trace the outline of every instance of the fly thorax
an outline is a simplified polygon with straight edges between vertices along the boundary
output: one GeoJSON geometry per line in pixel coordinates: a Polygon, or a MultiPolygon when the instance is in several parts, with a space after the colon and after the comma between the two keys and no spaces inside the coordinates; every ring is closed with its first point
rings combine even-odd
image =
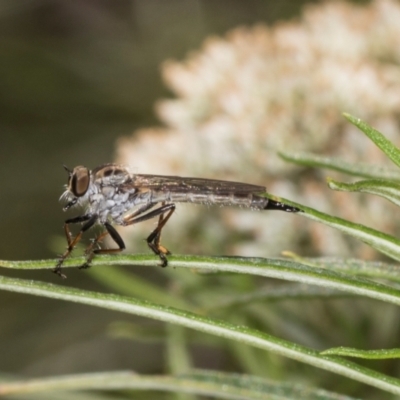
{"type": "Polygon", "coordinates": [[[97,186],[93,184],[91,184],[87,192],[84,197],[87,199],[83,200],[88,203],[89,208],[91,212],[97,212],[98,209],[100,204],[104,198],[103,194],[102,194],[97,186]]]}
{"type": "Polygon", "coordinates": [[[116,190],[113,186],[102,186],[100,190],[101,194],[104,196],[105,200],[113,200],[116,190]]]}

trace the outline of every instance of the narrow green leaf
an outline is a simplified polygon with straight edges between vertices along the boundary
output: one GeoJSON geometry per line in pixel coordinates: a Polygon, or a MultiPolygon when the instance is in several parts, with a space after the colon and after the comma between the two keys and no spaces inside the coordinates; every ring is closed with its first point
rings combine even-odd
{"type": "MultiPolygon", "coordinates": [[[[107,328],[107,334],[114,338],[121,338],[145,342],[151,342],[161,344],[165,346],[167,338],[166,331],[167,327],[163,328],[157,325],[151,323],[147,324],[140,323],[136,324],[130,322],[117,320],[109,324],[107,328]]],[[[197,345],[210,347],[215,349],[221,345],[221,340],[217,336],[205,335],[201,332],[195,331],[188,335],[186,339],[190,345],[197,345]]]]}
{"type": "MultiPolygon", "coordinates": [[[[311,267],[286,259],[273,259],[230,257],[176,256],[169,256],[169,264],[171,272],[175,268],[184,268],[202,271],[207,270],[229,272],[261,276],[309,284],[348,292],[400,305],[400,290],[364,279],[324,269],[311,267]]],[[[93,267],[100,265],[128,265],[133,266],[152,265],[158,267],[159,260],[151,255],[102,255],[95,258],[92,263],[93,267]]],[[[44,260],[28,262],[24,261],[0,261],[0,266],[16,268],[21,265],[22,269],[47,268],[53,268],[55,260],[47,260],[47,266],[44,260]]],[[[82,257],[68,259],[65,266],[71,266],[81,265],[82,257]]]]}
{"type": "Polygon", "coordinates": [[[360,119],[353,116],[347,113],[343,113],[344,117],[357,127],[369,137],[388,157],[393,163],[400,167],[400,149],[387,139],[384,135],[367,124],[360,119]]]}
{"type": "Polygon", "coordinates": [[[321,212],[309,207],[281,198],[267,194],[266,197],[279,201],[298,208],[301,210],[298,214],[332,227],[337,229],[360,240],[386,255],[400,262],[400,240],[394,237],[363,225],[350,222],[350,221],[321,212]]]}
{"type": "MultiPolygon", "coordinates": [[[[43,259],[41,260],[24,260],[20,261],[0,260],[0,267],[22,270],[29,270],[48,269],[53,270],[58,261],[57,259],[43,259]]],[[[97,256],[90,265],[130,265],[130,262],[122,262],[118,264],[113,264],[108,261],[119,259],[120,255],[116,255],[115,256],[97,256]],[[97,262],[102,259],[101,263],[97,262]]],[[[152,257],[147,254],[135,254],[135,265],[148,266],[157,266],[156,258],[152,257]]],[[[73,267],[78,267],[86,261],[84,257],[80,256],[81,257],[71,257],[65,260],[63,264],[63,269],[73,267]]],[[[80,272],[89,272],[93,269],[88,269],[90,270],[80,272]]]]}
{"type": "Polygon", "coordinates": [[[93,268],[91,271],[91,275],[98,281],[107,287],[112,288],[114,292],[149,300],[154,302],[166,304],[176,307],[187,309],[194,308],[185,299],[175,296],[166,290],[144,279],[136,274],[133,275],[115,267],[109,268],[93,268]]]}
{"type": "Polygon", "coordinates": [[[335,348],[331,348],[321,352],[321,354],[326,355],[333,355],[346,356],[367,359],[381,359],[400,358],[400,348],[389,349],[371,350],[362,350],[354,348],[342,347],[335,348]]]}
{"type": "MultiPolygon", "coordinates": [[[[239,366],[240,370],[244,371],[249,374],[257,376],[263,376],[265,373],[265,365],[268,365],[268,363],[262,362],[262,358],[263,354],[258,349],[241,343],[236,341],[233,341],[225,344],[225,346],[229,348],[230,354],[233,354],[235,359],[235,365],[239,366]]],[[[275,371],[275,370],[268,373],[270,377],[275,371]]]]}
{"type": "Polygon", "coordinates": [[[350,163],[337,158],[326,157],[304,152],[290,153],[280,151],[278,154],[284,160],[300,165],[316,168],[323,168],[333,170],[355,176],[374,179],[386,179],[400,181],[400,171],[397,169],[377,166],[365,163],[350,163]]]}
{"type": "Polygon", "coordinates": [[[140,375],[127,371],[115,372],[93,373],[74,375],[70,375],[5,383],[0,384],[0,396],[12,394],[33,393],[38,393],[46,391],[77,390],[85,390],[89,389],[100,390],[151,390],[187,393],[223,399],[248,400],[296,400],[300,399],[305,400],[356,400],[349,397],[318,389],[310,388],[297,384],[273,382],[259,377],[210,371],[194,371],[187,374],[174,376],[140,375]]]}
{"type": "Polygon", "coordinates": [[[107,335],[113,338],[122,338],[137,341],[149,343],[160,343],[164,344],[166,340],[166,333],[165,329],[160,328],[160,325],[137,323],[116,320],[110,323],[107,327],[107,335]]]}
{"type": "Polygon", "coordinates": [[[386,391],[400,395],[400,380],[366,368],[335,356],[325,356],[314,350],[247,327],[238,326],[222,320],[214,319],[188,312],[148,302],[111,294],[93,292],[50,284],[11,278],[0,277],[0,289],[84,304],[146,317],[186,327],[228,339],[234,340],[290,358],[368,384],[386,391]]]}
{"type": "Polygon", "coordinates": [[[399,264],[394,264],[375,261],[368,261],[357,259],[352,259],[333,257],[307,258],[299,256],[291,252],[284,252],[285,255],[303,264],[320,268],[324,268],[335,271],[340,272],[348,273],[352,275],[371,277],[382,279],[385,279],[396,282],[400,282],[400,268],[399,264]]]}
{"type": "Polygon", "coordinates": [[[192,361],[186,343],[187,342],[186,337],[187,330],[180,326],[172,324],[168,324],[166,328],[167,332],[166,339],[166,351],[168,370],[171,375],[175,375],[182,374],[187,372],[191,369],[192,365],[192,361]]]}
{"type": "MultiPolygon", "coordinates": [[[[108,392],[92,391],[75,389],[67,390],[55,390],[37,389],[19,392],[19,387],[14,395],[14,387],[9,395],[6,393],[2,394],[0,389],[0,398],[10,400],[110,400],[110,396],[108,392]]],[[[21,378],[13,376],[5,376],[1,373],[0,378],[0,387],[1,389],[3,383],[7,387],[9,384],[31,382],[33,379],[25,378],[21,378]]],[[[113,400],[127,400],[123,393],[114,392],[113,400]]],[[[48,377],[38,378],[37,381],[43,380],[47,381],[48,377]]]]}
{"type": "Polygon", "coordinates": [[[216,301],[213,299],[209,299],[207,303],[207,295],[204,296],[204,305],[202,306],[200,311],[207,313],[214,311],[218,312],[228,308],[235,308],[259,302],[269,302],[293,300],[306,300],[320,298],[340,298],[354,296],[354,295],[345,293],[341,291],[334,290],[323,287],[317,287],[304,284],[287,284],[285,285],[269,285],[256,290],[253,290],[248,293],[238,294],[225,297],[216,301]]]}
{"type": "Polygon", "coordinates": [[[381,180],[365,180],[352,183],[345,183],[336,181],[332,179],[328,178],[327,181],[330,188],[334,190],[350,192],[362,192],[371,194],[378,195],[385,198],[400,207],[400,185],[399,183],[381,180]]]}

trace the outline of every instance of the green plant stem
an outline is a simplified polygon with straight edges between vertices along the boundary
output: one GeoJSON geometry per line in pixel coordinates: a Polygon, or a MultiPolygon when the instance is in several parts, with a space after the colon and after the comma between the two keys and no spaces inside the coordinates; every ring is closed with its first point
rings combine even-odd
{"type": "Polygon", "coordinates": [[[253,329],[238,326],[225,321],[205,317],[188,312],[160,305],[121,296],[87,291],[50,284],[24,280],[0,277],[0,289],[84,304],[146,317],[182,326],[229,339],[234,340],[262,349],[323,369],[327,370],[390,392],[400,395],[400,380],[380,373],[361,366],[336,356],[323,356],[318,351],[283,340],[253,329]]]}

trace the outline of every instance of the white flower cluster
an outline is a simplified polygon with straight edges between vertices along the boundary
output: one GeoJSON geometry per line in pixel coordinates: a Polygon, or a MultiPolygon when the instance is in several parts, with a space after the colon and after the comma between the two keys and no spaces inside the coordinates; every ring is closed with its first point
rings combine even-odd
{"type": "MultiPolygon", "coordinates": [[[[325,186],[299,167],[285,163],[276,156],[276,151],[282,149],[288,152],[305,151],[341,157],[348,160],[376,163],[385,162],[381,152],[340,115],[344,111],[360,117],[379,129],[394,141],[399,127],[400,93],[400,3],[393,0],[376,0],[364,7],[338,1],[307,7],[299,21],[282,23],[269,27],[262,25],[251,28],[240,27],[230,32],[224,38],[212,37],[206,40],[201,50],[192,54],[184,62],[168,61],[163,65],[163,76],[167,85],[176,95],[176,99],[162,100],[156,106],[157,114],[167,127],[144,129],[118,141],[117,161],[130,165],[139,173],[171,174],[233,180],[266,185],[271,192],[392,233],[398,226],[391,216],[386,203],[379,199],[328,191],[325,186]]],[[[276,255],[285,248],[300,251],[307,245],[314,254],[335,255],[370,255],[366,247],[359,248],[336,232],[315,224],[307,224],[301,217],[275,212],[262,213],[224,208],[217,213],[213,209],[182,205],[166,228],[172,233],[164,243],[174,251],[217,254],[221,253],[261,256],[276,255]]],[[[147,235],[136,225],[131,233],[137,238],[147,235]]]]}

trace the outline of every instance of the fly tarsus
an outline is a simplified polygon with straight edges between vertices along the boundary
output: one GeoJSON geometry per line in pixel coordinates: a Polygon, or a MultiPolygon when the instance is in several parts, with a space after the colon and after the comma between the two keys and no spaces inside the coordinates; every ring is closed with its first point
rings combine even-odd
{"type": "Polygon", "coordinates": [[[66,226],[65,230],[67,235],[68,246],[66,251],[60,256],[55,268],[54,267],[53,272],[60,276],[61,278],[66,279],[66,275],[61,272],[62,266],[65,260],[71,253],[76,245],[80,240],[83,232],[79,232],[77,236],[73,239],[72,238],[68,227],[66,222],[66,226]]]}
{"type": "Polygon", "coordinates": [[[68,246],[66,251],[60,256],[55,268],[54,267],[53,272],[60,276],[61,278],[65,279],[66,275],[61,272],[63,264],[65,260],[72,252],[75,247],[79,242],[84,232],[90,228],[95,224],[98,219],[98,214],[88,214],[69,219],[65,221],[64,228],[68,246]],[[80,223],[85,222],[81,229],[74,239],[72,239],[72,235],[69,228],[69,224],[76,223],[80,223]]]}
{"type": "Polygon", "coordinates": [[[158,255],[161,261],[161,267],[165,268],[168,264],[168,260],[166,256],[171,254],[169,250],[165,247],[160,244],[161,236],[161,232],[163,228],[175,210],[176,207],[175,204],[163,204],[161,208],[163,212],[159,217],[158,224],[155,230],[148,236],[146,240],[149,247],[156,255],[158,255]]]}
{"type": "Polygon", "coordinates": [[[86,260],[84,264],[79,267],[79,269],[85,269],[90,268],[93,259],[95,255],[100,254],[106,254],[120,252],[125,249],[125,244],[123,240],[119,234],[113,226],[106,221],[104,224],[106,231],[102,233],[92,240],[91,244],[89,245],[85,251],[86,260]],[[95,249],[93,248],[100,243],[107,235],[110,235],[111,237],[118,246],[118,248],[108,249],[103,249],[99,248],[95,249]]]}
{"type": "Polygon", "coordinates": [[[82,265],[77,268],[82,269],[86,269],[90,268],[91,264],[92,261],[95,255],[95,251],[94,247],[99,245],[100,241],[106,236],[108,235],[108,231],[102,233],[96,237],[90,240],[90,243],[84,252],[86,260],[85,261],[82,265]]]}
{"type": "Polygon", "coordinates": [[[60,278],[65,279],[67,278],[66,275],[61,272],[62,265],[65,259],[61,256],[56,266],[52,271],[53,273],[57,274],[60,278]]]}
{"type": "Polygon", "coordinates": [[[160,266],[164,268],[168,266],[168,260],[166,256],[171,254],[171,252],[163,246],[159,245],[161,244],[155,244],[157,243],[147,241],[147,243],[150,249],[159,257],[161,261],[161,265],[160,266]]]}

